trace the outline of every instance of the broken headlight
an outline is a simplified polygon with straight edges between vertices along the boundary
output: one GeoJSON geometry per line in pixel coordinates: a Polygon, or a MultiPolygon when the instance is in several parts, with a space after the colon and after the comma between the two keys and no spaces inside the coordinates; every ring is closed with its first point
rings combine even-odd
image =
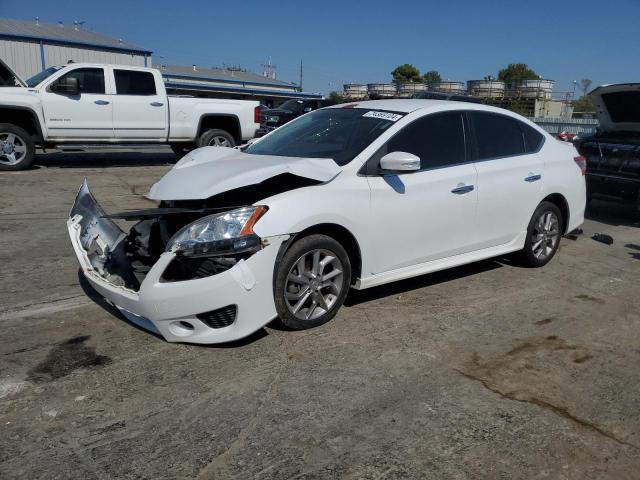
{"type": "Polygon", "coordinates": [[[253,233],[253,227],[258,219],[266,212],[266,207],[260,206],[251,206],[203,217],[180,229],[168,242],[165,250],[181,255],[193,257],[219,255],[235,254],[259,249],[261,242],[259,237],[253,233]]]}

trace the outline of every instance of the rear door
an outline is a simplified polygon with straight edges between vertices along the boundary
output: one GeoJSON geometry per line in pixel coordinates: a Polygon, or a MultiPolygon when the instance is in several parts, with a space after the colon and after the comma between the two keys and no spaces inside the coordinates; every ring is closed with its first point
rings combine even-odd
{"type": "Polygon", "coordinates": [[[115,88],[115,94],[113,98],[113,120],[115,137],[119,139],[146,141],[166,141],[168,130],[168,101],[163,87],[157,83],[162,81],[149,71],[145,71],[114,68],[113,73],[115,88]]]}
{"type": "Polygon", "coordinates": [[[544,137],[529,126],[509,116],[488,112],[470,111],[468,115],[472,125],[476,166],[478,173],[478,211],[477,222],[478,248],[492,247],[509,243],[526,230],[532,215],[540,200],[544,178],[544,163],[537,153],[541,147],[544,137]]]}
{"type": "Polygon", "coordinates": [[[108,84],[104,68],[96,67],[82,67],[70,71],[49,83],[43,90],[41,94],[46,125],[49,138],[56,139],[63,141],[86,140],[107,141],[113,139],[113,128],[111,95],[108,95],[108,84]],[[69,77],[76,77],[78,81],[80,91],[78,95],[71,95],[51,91],[50,86],[69,77]]]}
{"type": "Polygon", "coordinates": [[[475,166],[467,158],[466,130],[462,112],[456,111],[428,115],[420,118],[405,127],[387,142],[367,163],[367,171],[371,192],[372,216],[370,234],[368,240],[372,251],[379,252],[371,262],[374,274],[385,272],[467,252],[474,249],[477,194],[475,166]],[[421,158],[421,171],[398,174],[376,173],[381,156],[394,151],[409,152],[421,158]]]}

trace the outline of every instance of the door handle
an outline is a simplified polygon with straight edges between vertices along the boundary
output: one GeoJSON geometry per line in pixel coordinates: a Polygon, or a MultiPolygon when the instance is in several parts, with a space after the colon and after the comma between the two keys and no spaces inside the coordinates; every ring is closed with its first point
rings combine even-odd
{"type": "Polygon", "coordinates": [[[527,182],[535,182],[541,179],[542,176],[539,174],[529,174],[529,176],[525,177],[524,181],[525,180],[527,182]]]}
{"type": "Polygon", "coordinates": [[[472,185],[461,185],[451,190],[452,193],[460,195],[470,192],[474,190],[474,186],[472,185]]]}
{"type": "Polygon", "coordinates": [[[111,102],[104,100],[95,100],[94,103],[98,105],[107,105],[111,102]]]}
{"type": "Polygon", "coordinates": [[[163,103],[159,102],[151,102],[150,105],[154,107],[159,107],[163,106],[163,103]]]}

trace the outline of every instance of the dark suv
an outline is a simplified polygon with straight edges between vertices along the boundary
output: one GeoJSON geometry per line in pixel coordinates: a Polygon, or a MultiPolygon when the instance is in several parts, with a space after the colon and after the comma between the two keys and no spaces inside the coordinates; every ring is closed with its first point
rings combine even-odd
{"type": "Polygon", "coordinates": [[[640,208],[640,82],[602,86],[589,93],[597,109],[599,121],[599,129],[595,135],[580,139],[576,145],[579,151],[587,160],[587,201],[598,198],[634,204],[640,208]]]}
{"type": "Polygon", "coordinates": [[[300,116],[316,109],[331,105],[331,102],[326,100],[310,99],[289,99],[276,108],[261,111],[261,126],[258,132],[258,136],[268,133],[278,127],[283,125],[300,116]]]}

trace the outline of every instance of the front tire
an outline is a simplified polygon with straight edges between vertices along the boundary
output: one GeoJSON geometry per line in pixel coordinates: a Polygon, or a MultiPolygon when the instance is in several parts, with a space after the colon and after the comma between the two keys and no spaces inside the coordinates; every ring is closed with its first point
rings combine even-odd
{"type": "Polygon", "coordinates": [[[232,148],[236,146],[236,143],[232,135],[227,132],[227,131],[219,129],[209,129],[202,133],[198,140],[198,146],[201,147],[210,146],[223,147],[227,147],[232,148]]]}
{"type": "Polygon", "coordinates": [[[321,325],[331,320],[345,301],[351,281],[351,267],[348,255],[343,247],[334,239],[326,235],[314,234],[296,241],[286,252],[276,267],[274,296],[277,313],[283,324],[294,330],[307,329],[321,325]]]}
{"type": "Polygon", "coordinates": [[[35,145],[32,136],[22,128],[12,124],[0,123],[0,170],[13,171],[26,169],[33,163],[35,155],[35,145]]]}
{"type": "Polygon", "coordinates": [[[555,204],[548,202],[542,202],[536,209],[529,223],[524,248],[521,252],[521,259],[526,266],[533,267],[541,267],[547,264],[554,256],[558,249],[564,226],[564,220],[559,209],[555,204]]]}

